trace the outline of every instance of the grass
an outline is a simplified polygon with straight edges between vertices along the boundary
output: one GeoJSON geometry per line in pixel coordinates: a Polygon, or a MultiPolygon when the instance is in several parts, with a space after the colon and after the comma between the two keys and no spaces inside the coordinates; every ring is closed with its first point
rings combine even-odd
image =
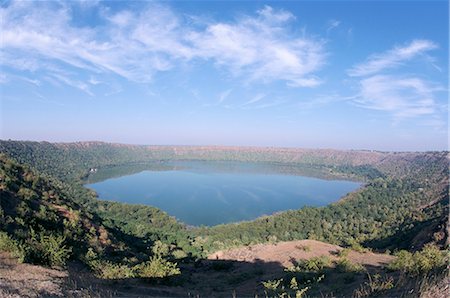
{"type": "Polygon", "coordinates": [[[380,295],[384,292],[394,288],[394,281],[393,277],[389,276],[382,276],[378,274],[373,275],[373,276],[368,273],[368,281],[360,285],[360,287],[353,292],[353,297],[358,298],[380,295]]]}

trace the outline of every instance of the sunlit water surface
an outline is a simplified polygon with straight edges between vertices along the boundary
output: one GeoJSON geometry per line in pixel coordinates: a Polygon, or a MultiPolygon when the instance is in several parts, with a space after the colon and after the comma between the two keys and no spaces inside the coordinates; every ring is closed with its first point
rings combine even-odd
{"type": "Polygon", "coordinates": [[[86,186],[96,191],[100,199],[136,204],[143,204],[157,207],[187,224],[192,225],[213,225],[254,219],[263,215],[269,215],[279,211],[294,209],[298,209],[304,206],[323,206],[336,201],[346,194],[358,188],[362,184],[352,181],[322,179],[304,176],[309,172],[291,167],[282,167],[274,165],[245,163],[205,162],[172,162],[167,164],[156,164],[134,169],[117,167],[105,170],[101,169],[90,177],[91,181],[107,179],[103,181],[87,184],[86,186]]]}

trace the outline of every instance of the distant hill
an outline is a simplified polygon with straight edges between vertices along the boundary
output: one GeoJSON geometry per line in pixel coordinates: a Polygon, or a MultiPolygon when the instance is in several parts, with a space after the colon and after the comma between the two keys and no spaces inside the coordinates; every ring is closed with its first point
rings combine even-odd
{"type": "Polygon", "coordinates": [[[129,145],[99,142],[54,143],[44,142],[18,141],[10,141],[0,140],[0,151],[22,163],[28,164],[40,171],[47,172],[62,179],[70,179],[79,178],[87,174],[89,169],[113,165],[136,163],[163,160],[212,160],[258,162],[281,163],[320,167],[325,167],[329,170],[364,177],[373,178],[384,173],[401,175],[412,170],[411,165],[423,162],[440,165],[448,164],[448,152],[387,152],[360,150],[306,149],[288,148],[260,147],[192,146],[157,146],[129,145]]]}

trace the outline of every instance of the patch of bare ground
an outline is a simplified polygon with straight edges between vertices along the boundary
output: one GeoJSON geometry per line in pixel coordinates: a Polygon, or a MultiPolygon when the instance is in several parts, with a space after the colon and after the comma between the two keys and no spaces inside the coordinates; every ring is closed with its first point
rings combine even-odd
{"type": "MultiPolygon", "coordinates": [[[[281,242],[274,244],[260,244],[233,249],[225,251],[219,251],[210,255],[207,259],[216,260],[229,260],[251,262],[261,261],[266,262],[277,262],[286,267],[294,265],[293,260],[303,260],[310,259],[314,257],[326,256],[333,260],[338,260],[337,253],[343,249],[342,247],[314,240],[301,240],[297,241],[281,242]]],[[[380,254],[369,252],[362,253],[354,251],[350,251],[347,258],[352,262],[367,266],[371,266],[380,267],[392,261],[394,257],[386,254],[380,254]]]]}
{"type": "Polygon", "coordinates": [[[0,297],[63,297],[63,285],[68,276],[67,271],[56,270],[28,264],[23,264],[17,263],[17,259],[13,258],[7,253],[0,252],[0,297]]]}
{"type": "MultiPolygon", "coordinates": [[[[331,267],[324,272],[326,278],[307,294],[311,297],[351,297],[353,293],[367,278],[367,274],[386,274],[384,266],[392,261],[394,257],[389,255],[369,252],[360,252],[349,250],[346,254],[346,259],[355,264],[361,264],[366,271],[357,273],[347,273],[334,269],[334,263],[340,259],[339,252],[344,249],[339,246],[313,240],[301,240],[297,241],[281,242],[274,244],[259,244],[222,251],[215,252],[208,257],[209,262],[231,262],[233,265],[231,270],[227,271],[229,281],[233,281],[234,291],[244,297],[265,296],[261,282],[266,280],[279,279],[286,275],[285,269],[299,263],[298,261],[324,256],[328,257],[331,261],[331,267]],[[236,279],[231,278],[236,275],[236,279]]],[[[231,292],[231,287],[224,286],[219,290],[231,292]]],[[[204,278],[213,280],[213,273],[204,278]]],[[[213,295],[217,295],[216,291],[213,295]]]]}

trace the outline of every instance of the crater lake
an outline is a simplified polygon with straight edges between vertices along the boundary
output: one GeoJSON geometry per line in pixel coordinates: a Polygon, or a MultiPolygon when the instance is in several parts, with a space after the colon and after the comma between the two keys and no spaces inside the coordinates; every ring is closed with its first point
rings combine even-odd
{"type": "Polygon", "coordinates": [[[89,176],[85,186],[95,191],[100,199],[135,204],[149,205],[162,209],[170,215],[187,224],[197,226],[203,225],[210,226],[220,224],[254,219],[261,216],[292,209],[299,209],[305,206],[322,206],[332,203],[361,186],[360,182],[340,180],[320,170],[288,165],[265,164],[238,162],[183,161],[122,166],[100,169],[89,176]]]}

